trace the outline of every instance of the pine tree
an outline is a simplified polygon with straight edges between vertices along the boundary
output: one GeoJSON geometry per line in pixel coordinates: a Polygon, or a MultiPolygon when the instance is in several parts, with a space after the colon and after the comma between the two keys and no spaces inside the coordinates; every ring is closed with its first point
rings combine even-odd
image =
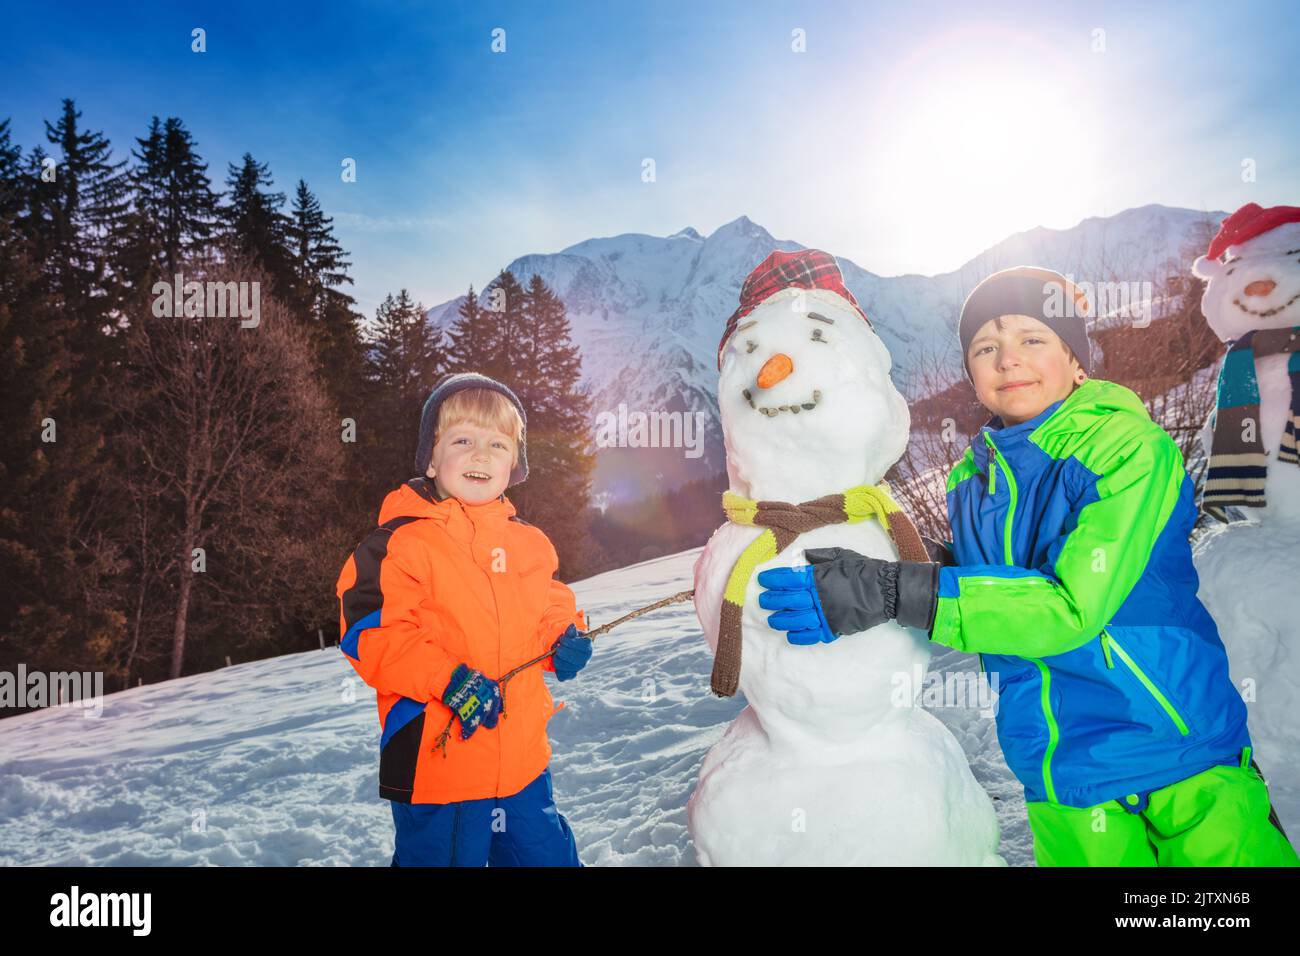
{"type": "Polygon", "coordinates": [[[374,433],[382,435],[375,460],[384,463],[380,483],[389,485],[410,475],[423,404],[437,379],[446,371],[446,345],[443,333],[429,324],[422,305],[412,301],[407,290],[402,289],[397,297],[387,296],[376,311],[375,330],[370,351],[370,368],[376,396],[373,415],[374,433]]]}
{"type": "MultiPolygon", "coordinates": [[[[536,273],[520,297],[518,316],[505,339],[509,344],[510,368],[503,379],[517,394],[528,416],[527,444],[530,472],[528,480],[508,493],[521,516],[543,528],[552,539],[561,561],[561,576],[570,579],[584,572],[593,553],[586,520],[595,456],[590,451],[591,401],[581,382],[581,357],[579,348],[571,342],[571,330],[564,304],[536,273]]],[[[508,307],[505,316],[515,316],[508,307]]]]}
{"type": "Polygon", "coordinates": [[[523,306],[525,334],[519,336],[520,348],[515,351],[515,379],[540,415],[555,426],[581,431],[587,410],[581,403],[575,404],[567,400],[576,390],[581,379],[581,350],[570,340],[571,330],[564,304],[539,276],[534,274],[524,295],[523,306]]]}
{"type": "Polygon", "coordinates": [[[472,286],[469,295],[458,311],[459,316],[450,329],[450,372],[474,371],[501,380],[507,380],[518,354],[513,339],[526,323],[524,312],[524,291],[512,273],[503,270],[479,298],[474,297],[472,286]]]}
{"type": "Polygon", "coordinates": [[[23,205],[24,179],[21,163],[21,149],[11,143],[10,122],[7,118],[0,122],[0,220],[13,220],[17,218],[23,205]]]}
{"type": "Polygon", "coordinates": [[[346,252],[339,244],[333,232],[332,218],[324,215],[317,199],[301,179],[297,186],[286,235],[293,279],[293,291],[290,297],[296,312],[309,327],[316,353],[318,366],[325,375],[329,392],[339,407],[355,408],[362,396],[365,374],[364,346],[360,329],[362,318],[354,309],[355,300],[339,287],[352,284],[346,252]]]}
{"type": "Polygon", "coordinates": [[[488,339],[488,330],[485,326],[486,318],[478,297],[471,284],[465,299],[457,310],[458,317],[448,330],[450,371],[482,370],[490,367],[493,350],[488,339]]]}
{"type": "MultiPolygon", "coordinates": [[[[31,204],[38,217],[29,221],[29,229],[37,236],[36,255],[45,266],[52,290],[77,318],[72,345],[81,366],[74,387],[80,390],[103,362],[112,360],[105,350],[104,326],[116,326],[110,314],[120,300],[120,292],[111,266],[120,248],[121,228],[127,206],[126,161],[111,162],[111,144],[102,134],[78,128],[80,115],[71,99],[65,99],[58,124],[45,123],[47,139],[59,150],[51,181],[43,166],[32,170],[32,188],[41,195],[31,204]]],[[[44,160],[42,152],[35,162],[44,160]]]]}
{"type": "MultiPolygon", "coordinates": [[[[32,203],[53,202],[53,190],[32,193],[36,181],[19,166],[19,151],[8,143],[7,128],[0,126],[0,195],[5,196],[0,214],[0,547],[5,585],[0,591],[0,670],[22,660],[32,669],[113,671],[110,652],[122,630],[106,581],[114,573],[117,554],[99,535],[112,516],[98,514],[86,505],[86,490],[102,486],[108,479],[99,460],[101,437],[92,416],[96,393],[73,391],[73,373],[78,364],[72,348],[84,316],[67,308],[61,297],[49,291],[50,279],[37,262],[35,237],[17,226],[33,227],[32,203]]],[[[38,149],[32,155],[38,169],[44,153],[38,149]]],[[[52,208],[43,223],[56,220],[52,208]]]]}
{"type": "Polygon", "coordinates": [[[206,166],[197,155],[192,137],[180,119],[171,116],[163,124],[154,116],[147,137],[137,139],[140,149],[134,153],[138,163],[131,172],[133,191],[132,237],[134,278],[138,287],[150,288],[157,277],[168,280],[179,271],[183,260],[208,245],[216,228],[217,200],[211,189],[206,166]]]}
{"type": "MultiPolygon", "coordinates": [[[[64,572],[54,593],[61,597],[60,612],[79,654],[103,655],[118,637],[123,621],[111,604],[117,558],[110,538],[115,515],[101,505],[117,476],[107,448],[114,424],[110,400],[120,385],[125,293],[119,269],[129,185],[124,160],[113,162],[110,142],[100,133],[83,129],[73,101],[65,98],[58,123],[45,123],[47,141],[57,149],[53,166],[46,164],[44,151],[34,151],[26,180],[28,198],[21,224],[28,237],[28,260],[42,265],[41,291],[50,310],[66,320],[56,368],[67,380],[66,390],[43,396],[58,439],[41,447],[50,464],[44,480],[53,497],[46,501],[41,545],[50,567],[64,572]]],[[[52,353],[56,348],[45,340],[54,330],[42,329],[36,335],[52,353]]]]}
{"type": "Polygon", "coordinates": [[[245,153],[239,166],[229,164],[227,184],[226,204],[220,209],[222,238],[235,253],[246,257],[264,271],[277,296],[284,300],[293,288],[293,276],[288,246],[288,218],[280,211],[286,199],[283,193],[270,191],[273,181],[267,164],[258,164],[250,153],[245,153]]]}
{"type": "Polygon", "coordinates": [[[287,241],[294,274],[296,299],[314,316],[319,316],[328,302],[337,298],[349,304],[354,300],[337,289],[341,285],[354,283],[347,271],[350,265],[333,233],[332,218],[325,216],[316,197],[303,180],[299,180],[287,228],[287,241]]]}

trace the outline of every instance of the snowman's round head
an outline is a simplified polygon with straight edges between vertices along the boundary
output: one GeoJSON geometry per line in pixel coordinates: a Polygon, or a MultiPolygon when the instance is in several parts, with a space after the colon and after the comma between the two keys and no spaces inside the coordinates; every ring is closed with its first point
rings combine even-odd
{"type": "Polygon", "coordinates": [[[1202,310],[1209,325],[1224,342],[1236,341],[1249,331],[1300,325],[1300,222],[1286,222],[1260,234],[1217,248],[1211,245],[1211,255],[1201,256],[1193,263],[1193,273],[1208,281],[1202,299],[1202,310]]]}
{"type": "Polygon", "coordinates": [[[739,321],[723,347],[719,385],[719,406],[732,483],[753,497],[792,501],[807,500],[864,483],[877,483],[906,450],[910,421],[907,405],[890,380],[891,359],[886,348],[859,311],[843,297],[826,289],[785,288],[771,295],[739,321]]]}

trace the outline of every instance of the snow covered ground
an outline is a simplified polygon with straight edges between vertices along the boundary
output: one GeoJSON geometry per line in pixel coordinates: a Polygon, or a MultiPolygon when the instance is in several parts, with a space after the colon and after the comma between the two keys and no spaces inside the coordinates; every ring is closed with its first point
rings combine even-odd
{"type": "MultiPolygon", "coordinates": [[[[388,865],[394,844],[389,804],[377,796],[378,726],[373,691],[358,681],[336,647],[241,665],[106,696],[101,718],[89,719],[76,710],[52,708],[0,721],[0,865],[388,865]]],[[[575,829],[583,861],[590,865],[695,865],[684,813],[702,758],[744,703],[716,698],[709,691],[711,660],[688,601],[635,619],[600,638],[590,666],[574,681],[552,686],[567,705],[551,721],[557,802],[575,829]]],[[[1034,864],[1021,787],[1004,764],[992,717],[972,704],[931,708],[962,744],[977,780],[993,798],[1002,831],[1001,853],[1011,866],[1034,864]]],[[[573,586],[593,626],[691,586],[697,549],[598,575],[573,586]]],[[[1300,832],[1300,771],[1295,762],[1294,733],[1263,739],[1251,719],[1257,750],[1284,825],[1300,832]]],[[[978,668],[974,658],[946,650],[932,657],[931,672],[945,675],[978,668]]]]}
{"type": "MultiPolygon", "coordinates": [[[[394,845],[389,804],[377,796],[378,726],[373,691],[357,679],[336,647],[240,665],[106,696],[101,718],[91,720],[75,709],[50,708],[0,722],[0,864],[107,865],[388,865],[394,845]]],[[[743,706],[743,699],[717,699],[709,689],[711,659],[689,601],[637,618],[600,638],[591,663],[576,680],[552,686],[566,705],[550,722],[557,801],[575,829],[583,861],[590,865],[695,865],[684,813],[702,758],[743,706]]],[[[992,718],[973,707],[935,708],[968,753],[976,778],[994,798],[1003,832],[1002,854],[1011,865],[1033,864],[1021,789],[1003,762],[992,718]]],[[[697,549],[598,575],[573,586],[593,626],[691,586],[697,549]]],[[[933,659],[932,670],[971,670],[975,659],[949,651],[933,659]]]]}

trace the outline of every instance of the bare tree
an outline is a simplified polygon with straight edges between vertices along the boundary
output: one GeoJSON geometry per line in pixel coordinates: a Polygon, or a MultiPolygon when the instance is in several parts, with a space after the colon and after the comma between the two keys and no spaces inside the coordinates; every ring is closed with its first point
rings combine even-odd
{"type": "Polygon", "coordinates": [[[958,347],[955,342],[947,348],[933,342],[914,351],[913,365],[898,383],[904,394],[918,396],[910,401],[911,428],[907,453],[887,473],[891,488],[922,534],[941,541],[949,538],[946,498],[946,484],[949,473],[964,454],[971,437],[990,416],[979,402],[969,381],[960,372],[962,366],[958,347]]]}
{"type": "Polygon", "coordinates": [[[1097,318],[1091,333],[1103,356],[1093,375],[1127,386],[1141,397],[1150,415],[1178,444],[1197,489],[1203,479],[1205,459],[1197,437],[1215,403],[1215,369],[1225,349],[1206,322],[1199,306],[1205,284],[1190,273],[1190,263],[1208,243],[1213,224],[1207,219],[1202,228],[1176,256],[1157,265],[1155,274],[1149,278],[1151,294],[1146,314],[1114,314],[1097,318]]]}
{"type": "Polygon", "coordinates": [[[236,282],[248,301],[258,296],[260,319],[256,327],[244,327],[239,316],[212,314],[215,297],[205,296],[201,315],[175,313],[187,311],[165,294],[160,300],[163,315],[149,314],[131,327],[127,363],[130,397],[120,409],[125,457],[140,467],[123,478],[138,521],[134,530],[137,585],[131,659],[142,652],[152,596],[168,595],[170,677],[182,674],[197,588],[217,607],[234,593],[242,621],[270,629],[277,612],[316,605],[333,554],[314,534],[313,515],[330,506],[341,459],[340,434],[313,366],[306,335],[278,301],[263,293],[265,277],[244,259],[196,261],[188,266],[186,278],[220,290],[236,282]]]}

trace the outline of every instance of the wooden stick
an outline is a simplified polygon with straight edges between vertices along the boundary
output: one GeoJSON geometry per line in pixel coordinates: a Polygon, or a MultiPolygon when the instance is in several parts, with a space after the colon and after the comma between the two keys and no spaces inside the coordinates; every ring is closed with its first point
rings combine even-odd
{"type": "MultiPolygon", "coordinates": [[[[694,595],[693,589],[669,596],[644,607],[634,610],[610,622],[580,635],[593,639],[632,619],[662,607],[692,599],[694,595]]],[[[497,682],[502,694],[502,709],[501,716],[504,717],[504,690],[506,682],[518,673],[554,655],[553,649],[522,664],[503,675],[497,682]]],[[[444,760],[446,756],[446,744],[451,732],[455,718],[454,712],[432,749],[433,753],[442,749],[444,760]]]]}

